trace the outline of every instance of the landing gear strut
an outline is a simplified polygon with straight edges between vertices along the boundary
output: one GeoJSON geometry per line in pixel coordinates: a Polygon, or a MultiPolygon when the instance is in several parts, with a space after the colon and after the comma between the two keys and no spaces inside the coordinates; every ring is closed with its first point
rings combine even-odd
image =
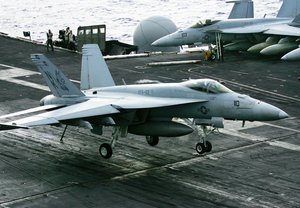
{"type": "Polygon", "coordinates": [[[212,144],[208,141],[206,141],[206,137],[212,132],[214,131],[214,128],[209,130],[208,129],[206,125],[201,125],[201,129],[203,133],[204,134],[201,134],[201,130],[200,132],[198,128],[198,133],[200,137],[200,141],[197,143],[195,148],[198,153],[201,154],[205,153],[206,152],[210,152],[212,149],[212,144]]]}
{"type": "Polygon", "coordinates": [[[196,150],[198,154],[203,154],[206,152],[211,152],[212,148],[212,144],[208,141],[206,141],[207,136],[215,130],[217,129],[213,127],[209,128],[208,127],[207,125],[197,125],[195,124],[195,120],[185,119],[184,120],[185,122],[193,127],[194,130],[197,131],[198,135],[199,135],[200,141],[196,144],[195,149],[196,150]]]}
{"type": "Polygon", "coordinates": [[[63,143],[63,139],[67,129],[68,125],[66,125],[63,131],[61,138],[60,137],[60,142],[63,143]]]}
{"type": "Polygon", "coordinates": [[[113,152],[113,148],[114,148],[117,141],[120,136],[122,131],[122,127],[114,127],[112,134],[112,138],[110,144],[106,143],[101,144],[99,148],[99,153],[103,158],[107,159],[111,157],[113,152]]]}

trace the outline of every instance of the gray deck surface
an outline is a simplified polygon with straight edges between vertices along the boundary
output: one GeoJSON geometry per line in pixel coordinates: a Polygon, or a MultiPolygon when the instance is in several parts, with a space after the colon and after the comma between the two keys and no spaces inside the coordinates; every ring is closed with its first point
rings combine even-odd
{"type": "MultiPolygon", "coordinates": [[[[111,159],[105,160],[98,155],[98,148],[101,143],[109,141],[111,129],[106,127],[103,136],[94,135],[84,129],[69,127],[63,144],[58,141],[64,128],[52,127],[39,127],[28,130],[17,130],[0,132],[0,207],[213,207],[300,207],[300,83],[297,79],[300,75],[300,62],[283,62],[274,58],[248,57],[244,54],[225,54],[225,61],[203,62],[197,64],[157,67],[148,67],[146,63],[163,61],[202,59],[202,55],[197,53],[182,55],[151,55],[150,57],[113,60],[106,61],[116,82],[121,85],[123,77],[128,85],[144,79],[157,80],[163,82],[177,82],[190,78],[202,78],[207,77],[225,81],[229,88],[273,104],[287,112],[291,117],[287,119],[274,122],[247,122],[243,129],[241,122],[227,121],[224,128],[208,137],[214,147],[211,153],[201,156],[195,154],[194,147],[199,138],[196,133],[187,136],[175,138],[162,138],[156,147],[149,146],[144,137],[129,135],[127,139],[121,138],[118,142],[111,159]]],[[[53,52],[46,52],[46,47],[30,43],[0,36],[0,115],[38,106],[41,98],[49,93],[44,81],[29,58],[31,53],[43,53],[64,71],[69,78],[75,80],[80,80],[81,55],[57,49],[53,52]]]]}

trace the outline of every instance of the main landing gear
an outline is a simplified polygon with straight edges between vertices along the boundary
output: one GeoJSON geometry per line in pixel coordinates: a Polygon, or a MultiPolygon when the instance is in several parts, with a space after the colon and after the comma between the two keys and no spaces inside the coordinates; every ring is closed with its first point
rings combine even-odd
{"type": "Polygon", "coordinates": [[[152,146],[156,146],[159,142],[159,137],[157,136],[146,136],[146,140],[149,145],[152,146]]]}
{"type": "MultiPolygon", "coordinates": [[[[113,152],[113,148],[115,147],[115,144],[122,133],[122,131],[121,127],[114,127],[114,129],[112,135],[112,139],[110,143],[111,144],[105,143],[101,144],[99,148],[99,153],[103,158],[107,159],[111,157],[113,152]]],[[[146,136],[146,140],[149,145],[152,146],[156,146],[159,142],[159,137],[157,136],[146,136]]]]}
{"type": "MultiPolygon", "coordinates": [[[[126,128],[118,127],[114,127],[112,134],[112,138],[110,143],[104,143],[100,145],[99,149],[99,153],[103,158],[107,159],[111,157],[113,152],[113,148],[114,148],[117,141],[119,137],[125,135],[127,132],[127,130],[126,128]],[[124,133],[125,131],[126,133],[124,133]]],[[[63,131],[61,138],[60,137],[60,142],[63,143],[63,139],[67,129],[68,125],[66,125],[63,131]]],[[[156,145],[158,143],[158,139],[157,137],[157,142],[155,138],[152,142],[150,140],[150,143],[154,144],[156,141],[156,145]]]]}
{"type": "Polygon", "coordinates": [[[112,138],[110,144],[106,143],[101,144],[99,148],[99,153],[103,158],[107,159],[111,157],[113,152],[113,148],[114,148],[117,141],[121,134],[122,130],[122,128],[120,127],[114,127],[112,134],[112,138]]]}

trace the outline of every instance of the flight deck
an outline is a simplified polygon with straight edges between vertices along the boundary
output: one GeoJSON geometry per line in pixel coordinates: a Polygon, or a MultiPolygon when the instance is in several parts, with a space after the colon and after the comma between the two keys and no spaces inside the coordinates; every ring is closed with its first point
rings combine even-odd
{"type": "MultiPolygon", "coordinates": [[[[146,57],[107,60],[106,62],[116,83],[120,85],[138,83],[161,82],[178,82],[190,79],[211,78],[220,81],[233,90],[267,102],[280,108],[289,114],[290,118],[273,122],[247,122],[243,128],[240,121],[225,121],[225,128],[216,130],[207,137],[213,145],[213,151],[204,155],[198,155],[194,148],[199,139],[196,132],[186,136],[171,138],[161,138],[159,144],[154,147],[148,145],[144,137],[129,134],[127,138],[120,138],[115,147],[113,156],[109,159],[103,159],[98,152],[99,145],[104,142],[108,142],[111,134],[111,128],[105,128],[102,136],[92,134],[89,130],[73,127],[68,128],[63,142],[59,142],[64,128],[45,126],[28,129],[22,129],[0,132],[0,207],[143,207],[284,207],[300,207],[300,83],[298,79],[300,72],[299,62],[286,62],[270,57],[259,57],[242,53],[225,54],[224,61],[204,61],[202,53],[180,54],[152,54],[146,57]],[[193,64],[184,64],[159,66],[149,64],[154,63],[187,60],[199,60],[193,64]]],[[[0,35],[0,116],[38,106],[40,99],[50,93],[49,89],[30,58],[31,53],[43,53],[55,64],[75,83],[79,85],[81,62],[81,54],[56,48],[54,52],[47,52],[45,45],[18,40],[0,35]]]]}

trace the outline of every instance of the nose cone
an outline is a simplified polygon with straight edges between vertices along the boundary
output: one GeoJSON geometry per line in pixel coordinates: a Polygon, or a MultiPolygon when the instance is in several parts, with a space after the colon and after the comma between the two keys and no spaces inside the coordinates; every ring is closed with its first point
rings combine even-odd
{"type": "Polygon", "coordinates": [[[287,113],[280,109],[274,106],[264,102],[259,101],[256,105],[253,112],[257,118],[253,120],[268,121],[270,121],[282,119],[289,117],[289,116],[287,113]]]}
{"type": "Polygon", "coordinates": [[[166,36],[162,37],[155,41],[151,44],[152,46],[163,47],[174,46],[178,46],[182,45],[181,43],[182,39],[179,33],[180,32],[176,32],[171,34],[170,34],[166,36]]]}
{"type": "Polygon", "coordinates": [[[280,109],[279,115],[279,119],[282,119],[290,117],[289,116],[287,113],[281,110],[280,109]]]}

